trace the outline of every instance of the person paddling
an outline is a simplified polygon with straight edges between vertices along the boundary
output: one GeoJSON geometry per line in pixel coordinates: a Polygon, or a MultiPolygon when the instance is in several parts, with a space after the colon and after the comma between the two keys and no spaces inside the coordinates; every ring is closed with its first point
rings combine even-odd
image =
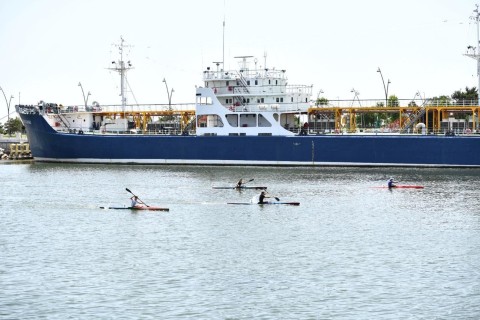
{"type": "Polygon", "coordinates": [[[243,184],[245,184],[245,182],[243,180],[243,178],[241,179],[237,182],[236,188],[241,188],[243,184]]]}
{"type": "Polygon", "coordinates": [[[394,188],[396,187],[395,183],[396,183],[393,178],[390,178],[387,183],[389,189],[394,188]]]}
{"type": "Polygon", "coordinates": [[[271,197],[266,195],[268,194],[264,191],[262,191],[259,196],[258,200],[258,204],[261,204],[268,203],[263,200],[266,198],[271,198],[271,197]]]}
{"type": "Polygon", "coordinates": [[[131,200],[131,207],[133,208],[137,207],[141,207],[140,203],[141,204],[146,205],[138,198],[139,197],[135,195],[130,198],[131,200]]]}
{"type": "Polygon", "coordinates": [[[277,203],[275,202],[265,201],[266,198],[274,198],[278,203],[280,200],[280,198],[273,196],[267,195],[267,193],[266,191],[262,191],[259,195],[253,196],[251,200],[250,199],[250,203],[255,204],[264,204],[277,203]]]}

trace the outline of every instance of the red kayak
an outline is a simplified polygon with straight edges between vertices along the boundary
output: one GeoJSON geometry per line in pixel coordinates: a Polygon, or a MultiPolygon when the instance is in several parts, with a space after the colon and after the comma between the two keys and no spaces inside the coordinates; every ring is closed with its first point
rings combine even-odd
{"type": "Polygon", "coordinates": [[[165,208],[152,206],[136,206],[134,207],[100,207],[100,209],[106,209],[125,210],[138,210],[157,211],[169,211],[169,208],[165,208]]]}

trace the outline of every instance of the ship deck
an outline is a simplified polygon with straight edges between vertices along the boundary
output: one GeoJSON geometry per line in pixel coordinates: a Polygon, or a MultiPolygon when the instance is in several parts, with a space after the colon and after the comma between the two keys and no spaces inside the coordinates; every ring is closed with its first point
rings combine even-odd
{"type": "MultiPolygon", "coordinates": [[[[426,133],[444,133],[448,131],[454,131],[458,133],[476,133],[480,131],[479,117],[480,113],[480,107],[476,101],[457,103],[434,103],[428,100],[416,102],[412,100],[399,100],[398,105],[384,107],[385,100],[332,100],[325,104],[320,104],[306,109],[294,111],[303,118],[292,131],[301,130],[301,123],[308,122],[307,134],[330,133],[336,133],[340,132],[349,133],[377,133],[381,132],[398,133],[419,133],[424,126],[426,133]],[[374,126],[367,126],[363,118],[368,115],[378,118],[391,118],[396,119],[393,124],[377,122],[374,126]]],[[[180,129],[186,128],[189,124],[195,123],[195,104],[148,104],[144,105],[128,105],[123,111],[120,105],[107,105],[95,108],[73,107],[62,107],[59,113],[85,112],[114,119],[127,117],[134,120],[137,128],[147,132],[147,125],[156,117],[173,120],[179,123],[180,129]]],[[[275,110],[254,105],[247,106],[249,112],[275,112],[275,110]]]]}

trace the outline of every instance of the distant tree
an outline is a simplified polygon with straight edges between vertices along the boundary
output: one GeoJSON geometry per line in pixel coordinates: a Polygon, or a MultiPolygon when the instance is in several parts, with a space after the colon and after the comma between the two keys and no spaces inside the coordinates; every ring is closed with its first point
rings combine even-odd
{"type": "Polygon", "coordinates": [[[452,104],[451,98],[449,96],[443,95],[438,97],[432,97],[434,98],[430,99],[429,104],[434,105],[443,106],[447,106],[452,104]]]}
{"type": "Polygon", "coordinates": [[[1,124],[0,122],[0,134],[4,134],[5,132],[3,126],[2,122],[1,124]]]}
{"type": "Polygon", "coordinates": [[[417,105],[415,101],[413,100],[407,104],[409,105],[407,106],[412,107],[417,107],[417,105]]]}
{"type": "Polygon", "coordinates": [[[316,106],[322,105],[322,106],[324,105],[328,105],[329,101],[329,100],[323,97],[319,98],[316,101],[316,106]]]}
{"type": "Polygon", "coordinates": [[[5,131],[9,134],[15,133],[17,132],[21,132],[22,130],[23,125],[20,119],[18,117],[16,118],[10,118],[5,124],[5,131]]]}
{"type": "Polygon", "coordinates": [[[365,127],[375,127],[376,121],[376,120],[378,117],[378,113],[374,113],[368,112],[363,114],[360,116],[359,114],[357,117],[357,123],[364,122],[361,124],[365,127]]]}
{"type": "Polygon", "coordinates": [[[465,103],[474,101],[478,101],[478,94],[476,86],[471,88],[467,87],[466,86],[465,91],[458,90],[454,92],[450,97],[458,103],[465,103]]]}
{"type": "Polygon", "coordinates": [[[398,97],[397,97],[394,95],[390,95],[388,99],[388,107],[398,107],[399,105],[399,101],[398,97]]]}

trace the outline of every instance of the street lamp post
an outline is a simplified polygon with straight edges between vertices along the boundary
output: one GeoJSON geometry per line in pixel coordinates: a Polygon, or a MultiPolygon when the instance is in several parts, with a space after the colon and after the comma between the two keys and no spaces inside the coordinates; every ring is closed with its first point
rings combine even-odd
{"type": "Polygon", "coordinates": [[[361,106],[361,103],[358,96],[359,96],[360,93],[353,88],[352,87],[351,92],[354,93],[354,97],[352,101],[352,108],[355,101],[355,99],[359,102],[359,106],[361,106]]]}
{"type": "Polygon", "coordinates": [[[92,94],[89,92],[88,91],[87,96],[85,96],[84,90],[82,85],[80,81],[78,84],[78,85],[81,89],[84,102],[85,110],[86,112],[87,110],[88,97],[92,94]]]}
{"type": "Polygon", "coordinates": [[[173,87],[170,92],[167,84],[165,77],[162,82],[164,82],[166,87],[168,100],[169,110],[171,110],[171,103],[172,95],[174,91],[173,87]]]}
{"type": "Polygon", "coordinates": [[[383,75],[380,68],[378,66],[377,72],[379,72],[381,76],[382,82],[384,88],[385,96],[385,107],[387,107],[388,103],[388,91],[389,85],[391,82],[388,78],[387,85],[385,85],[385,81],[384,80],[383,75]]]}
{"type": "Polygon", "coordinates": [[[2,91],[7,107],[7,121],[8,123],[10,119],[9,114],[10,116],[10,106],[12,98],[15,98],[13,97],[15,96],[11,95],[8,101],[6,95],[4,91],[0,86],[0,91],[2,91]]]}

